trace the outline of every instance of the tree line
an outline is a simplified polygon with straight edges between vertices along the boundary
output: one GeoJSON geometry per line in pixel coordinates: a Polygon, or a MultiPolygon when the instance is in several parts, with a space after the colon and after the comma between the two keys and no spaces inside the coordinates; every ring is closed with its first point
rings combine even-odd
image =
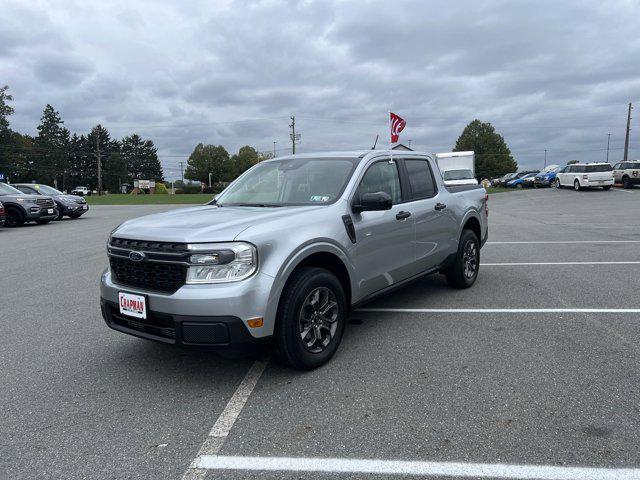
{"type": "Polygon", "coordinates": [[[102,174],[102,189],[117,192],[122,183],[132,183],[134,179],[153,179],[157,181],[163,181],[163,170],[157,155],[157,150],[152,141],[145,139],[134,133],[121,139],[114,139],[106,128],[99,124],[93,127],[88,135],[72,133],[66,128],[60,115],[49,103],[45,106],[37,131],[37,135],[33,136],[14,131],[10,127],[9,118],[15,111],[9,103],[14,99],[8,92],[8,86],[0,87],[0,172],[13,183],[35,181],[65,190],[81,185],[98,190],[98,158],[100,158],[102,174]]]}

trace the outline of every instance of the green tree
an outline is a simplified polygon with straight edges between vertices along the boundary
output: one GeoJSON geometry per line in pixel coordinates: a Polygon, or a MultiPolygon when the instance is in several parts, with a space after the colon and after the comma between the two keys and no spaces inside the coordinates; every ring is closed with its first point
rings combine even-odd
{"type": "Polygon", "coordinates": [[[68,169],[69,159],[69,146],[70,134],[68,130],[63,126],[63,122],[59,114],[51,105],[47,104],[44,109],[40,124],[37,128],[38,134],[35,140],[38,155],[36,156],[38,171],[38,181],[48,184],[61,185],[64,189],[64,172],[68,169]]]}
{"type": "Polygon", "coordinates": [[[136,133],[126,137],[122,141],[121,152],[131,179],[138,179],[163,181],[163,172],[161,164],[158,158],[156,148],[151,140],[144,140],[136,133]]]}
{"type": "Polygon", "coordinates": [[[231,157],[231,177],[227,180],[232,180],[236,178],[245,171],[259,162],[260,158],[258,152],[253,147],[247,146],[239,148],[239,152],[231,157]]]}
{"type": "Polygon", "coordinates": [[[0,88],[0,141],[3,135],[8,135],[9,125],[8,117],[14,113],[14,109],[7,102],[13,101],[13,96],[6,92],[10,88],[6,85],[0,88]]]}
{"type": "Polygon", "coordinates": [[[517,170],[517,163],[514,159],[503,137],[495,131],[494,127],[489,123],[482,122],[476,119],[467,125],[458,139],[453,150],[456,151],[475,151],[475,171],[476,177],[480,179],[497,177],[517,170]]]}
{"type": "Polygon", "coordinates": [[[231,173],[231,164],[228,152],[223,146],[205,145],[200,142],[195,148],[188,160],[186,170],[184,175],[187,179],[199,181],[204,183],[208,182],[210,172],[212,183],[229,180],[231,173]]]}

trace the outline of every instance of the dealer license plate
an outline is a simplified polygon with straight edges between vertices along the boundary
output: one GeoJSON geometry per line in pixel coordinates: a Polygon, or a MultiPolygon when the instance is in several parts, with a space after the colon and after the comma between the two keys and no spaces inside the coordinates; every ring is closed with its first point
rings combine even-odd
{"type": "Polygon", "coordinates": [[[54,209],[47,209],[47,213],[49,214],[53,214],[54,213],[54,209]]]}
{"type": "Polygon", "coordinates": [[[147,318],[146,300],[145,296],[122,292],[119,292],[119,310],[122,315],[143,319],[147,318]]]}
{"type": "Polygon", "coordinates": [[[82,208],[84,210],[88,210],[88,205],[83,205],[82,208]]]}

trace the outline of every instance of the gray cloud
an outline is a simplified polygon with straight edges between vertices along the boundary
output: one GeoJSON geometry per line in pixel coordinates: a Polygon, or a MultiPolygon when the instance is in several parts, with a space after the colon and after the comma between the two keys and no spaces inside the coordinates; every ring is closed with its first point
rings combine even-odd
{"type": "MultiPolygon", "coordinates": [[[[58,108],[70,129],[83,133],[100,121],[117,137],[136,132],[155,141],[170,177],[179,174],[179,164],[198,142],[222,144],[232,151],[247,143],[264,150],[288,147],[288,116],[296,113],[298,130],[303,134],[300,151],[369,147],[378,133],[386,143],[386,112],[390,107],[409,121],[402,139],[430,152],[450,149],[464,126],[475,118],[491,122],[504,136],[522,167],[540,166],[545,147],[552,162],[561,163],[572,158],[602,160],[608,132],[612,132],[612,159],[621,155],[627,102],[640,99],[640,79],[638,75],[640,5],[637,0],[541,2],[485,1],[436,2],[332,1],[181,2],[159,1],[93,3],[60,1],[50,7],[5,0],[0,35],[0,83],[9,83],[16,100],[12,127],[33,134],[45,103],[58,108]]],[[[631,154],[640,156],[636,119],[631,154]]]]}

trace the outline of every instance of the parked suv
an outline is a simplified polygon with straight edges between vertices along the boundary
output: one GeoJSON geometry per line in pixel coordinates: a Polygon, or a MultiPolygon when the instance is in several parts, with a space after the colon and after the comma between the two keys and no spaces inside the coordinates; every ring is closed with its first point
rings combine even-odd
{"type": "Polygon", "coordinates": [[[613,174],[615,182],[622,184],[623,188],[627,189],[636,184],[640,184],[640,160],[634,160],[632,161],[620,162],[613,167],[613,174]]]}
{"type": "Polygon", "coordinates": [[[601,187],[605,190],[610,189],[614,182],[612,166],[608,163],[593,163],[579,164],[570,164],[560,170],[556,175],[555,186],[558,188],[569,186],[574,188],[574,190],[579,190],[586,187],[601,187]]]}
{"type": "Polygon", "coordinates": [[[25,194],[42,195],[49,196],[54,199],[58,212],[58,220],[62,220],[65,215],[75,220],[88,211],[89,207],[85,199],[80,196],[66,194],[52,187],[41,184],[30,184],[21,183],[12,185],[25,194]]]}
{"type": "Polygon", "coordinates": [[[34,221],[41,224],[47,223],[57,218],[58,214],[55,204],[52,198],[47,196],[33,195],[27,195],[9,185],[4,183],[0,183],[0,200],[3,204],[5,209],[5,226],[10,227],[22,226],[25,222],[34,221]]]}
{"type": "Polygon", "coordinates": [[[446,188],[434,158],[421,152],[362,151],[295,155],[261,162],[240,176],[208,205],[169,211],[124,222],[111,233],[107,246],[109,267],[101,277],[101,309],[108,326],[121,332],[170,344],[221,348],[273,340],[278,358],[298,369],[312,369],[328,361],[339,346],[350,309],[428,273],[442,273],[454,287],[467,288],[474,284],[479,271],[480,249],[488,236],[488,195],[480,185],[446,188]]]}
{"type": "Polygon", "coordinates": [[[84,196],[91,195],[91,192],[89,188],[85,186],[76,186],[71,192],[72,195],[77,195],[84,196]]]}

